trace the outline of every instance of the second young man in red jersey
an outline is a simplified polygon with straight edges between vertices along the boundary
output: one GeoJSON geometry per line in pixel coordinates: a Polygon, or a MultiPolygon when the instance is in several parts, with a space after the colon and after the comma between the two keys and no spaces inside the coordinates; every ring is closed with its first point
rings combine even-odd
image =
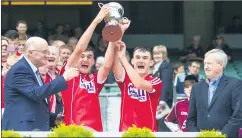
{"type": "MultiPolygon", "coordinates": [[[[157,131],[156,118],[156,111],[160,95],[161,95],[162,83],[160,79],[156,77],[149,76],[149,70],[151,62],[151,51],[148,49],[139,47],[134,50],[133,57],[131,61],[133,65],[133,68],[128,61],[125,55],[126,50],[126,46],[124,42],[120,41],[116,43],[116,52],[118,56],[114,57],[116,58],[113,64],[113,68],[112,69],[114,73],[117,82],[121,90],[121,96],[122,100],[121,105],[121,114],[119,131],[124,131],[133,125],[135,125],[140,128],[145,127],[149,128],[153,131],[157,131]]],[[[122,26],[123,31],[127,29],[130,24],[122,26]]]]}

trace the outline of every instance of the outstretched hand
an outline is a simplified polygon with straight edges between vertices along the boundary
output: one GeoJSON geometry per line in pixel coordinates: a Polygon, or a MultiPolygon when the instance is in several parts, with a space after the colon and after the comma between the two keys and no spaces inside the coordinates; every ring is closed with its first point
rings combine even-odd
{"type": "Polygon", "coordinates": [[[95,23],[99,23],[109,14],[110,10],[110,8],[108,4],[106,4],[102,6],[100,11],[94,20],[95,23]]]}

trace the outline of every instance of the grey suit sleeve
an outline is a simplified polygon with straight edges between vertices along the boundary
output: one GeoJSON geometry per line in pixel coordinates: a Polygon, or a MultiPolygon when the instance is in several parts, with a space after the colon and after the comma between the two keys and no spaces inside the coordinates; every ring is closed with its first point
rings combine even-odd
{"type": "Polygon", "coordinates": [[[160,71],[162,82],[162,93],[160,99],[160,101],[165,101],[167,104],[168,98],[169,100],[169,95],[170,95],[174,94],[172,93],[173,89],[172,87],[173,83],[172,85],[173,79],[173,73],[172,69],[167,66],[165,67],[161,70],[160,71]]]}
{"type": "Polygon", "coordinates": [[[230,137],[235,137],[238,133],[239,128],[242,127],[242,94],[241,89],[242,91],[242,81],[238,81],[235,86],[235,87],[231,89],[232,93],[231,105],[232,107],[233,113],[231,117],[229,119],[227,124],[225,125],[221,131],[223,133],[230,137]]]}
{"type": "Polygon", "coordinates": [[[196,94],[195,89],[193,86],[192,89],[190,97],[189,111],[187,120],[186,125],[188,133],[189,132],[199,132],[199,129],[197,127],[197,116],[196,101],[196,94]]]}

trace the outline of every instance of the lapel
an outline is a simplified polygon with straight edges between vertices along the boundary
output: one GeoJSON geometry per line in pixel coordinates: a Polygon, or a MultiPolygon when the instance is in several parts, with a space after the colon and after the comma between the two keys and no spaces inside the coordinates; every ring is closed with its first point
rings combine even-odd
{"type": "Polygon", "coordinates": [[[36,77],[34,72],[33,71],[31,67],[25,58],[26,57],[22,57],[21,60],[25,61],[24,62],[30,70],[31,75],[32,74],[35,81],[35,83],[39,85],[39,83],[36,77]]]}
{"type": "Polygon", "coordinates": [[[227,84],[227,80],[225,76],[222,76],[222,77],[220,81],[214,94],[212,98],[212,100],[210,104],[209,109],[210,110],[213,105],[218,97],[220,95],[227,84]]]}
{"type": "Polygon", "coordinates": [[[204,106],[205,104],[207,111],[208,109],[208,87],[209,87],[207,83],[206,84],[205,80],[201,88],[202,92],[201,90],[202,94],[202,96],[204,100],[204,106]]]}
{"type": "Polygon", "coordinates": [[[160,70],[162,70],[163,66],[165,61],[163,61],[158,68],[158,69],[154,74],[153,76],[155,76],[161,79],[162,79],[160,75],[162,74],[160,74],[160,70]]]}
{"type": "MultiPolygon", "coordinates": [[[[24,65],[25,63],[30,70],[31,75],[32,74],[36,84],[39,85],[39,83],[34,72],[33,71],[31,67],[25,58],[26,57],[22,57],[21,59],[22,61],[23,59],[24,65]]],[[[48,103],[48,98],[45,98],[47,99],[47,103],[45,99],[44,98],[43,100],[46,105],[48,105],[49,101],[48,103]]],[[[43,79],[42,81],[42,77],[41,76],[41,80],[44,85],[43,79]]]]}

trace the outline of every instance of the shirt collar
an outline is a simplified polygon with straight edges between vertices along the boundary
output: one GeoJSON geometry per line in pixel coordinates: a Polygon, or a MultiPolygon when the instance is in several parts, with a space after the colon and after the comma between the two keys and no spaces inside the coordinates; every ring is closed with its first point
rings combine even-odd
{"type": "Polygon", "coordinates": [[[223,75],[222,73],[222,75],[218,77],[215,81],[212,82],[211,83],[207,77],[206,81],[209,85],[213,85],[213,86],[217,87],[217,86],[223,75]]]}
{"type": "Polygon", "coordinates": [[[160,65],[161,65],[163,61],[158,62],[156,65],[155,63],[155,67],[153,68],[158,69],[160,65]]]}
{"type": "Polygon", "coordinates": [[[153,74],[158,71],[159,68],[163,61],[159,61],[161,62],[156,63],[154,66],[153,74]]]}
{"type": "Polygon", "coordinates": [[[31,61],[30,62],[26,56],[24,56],[24,57],[30,66],[34,73],[36,73],[37,69],[38,71],[37,67],[34,67],[36,66],[32,64],[31,61]]]}

